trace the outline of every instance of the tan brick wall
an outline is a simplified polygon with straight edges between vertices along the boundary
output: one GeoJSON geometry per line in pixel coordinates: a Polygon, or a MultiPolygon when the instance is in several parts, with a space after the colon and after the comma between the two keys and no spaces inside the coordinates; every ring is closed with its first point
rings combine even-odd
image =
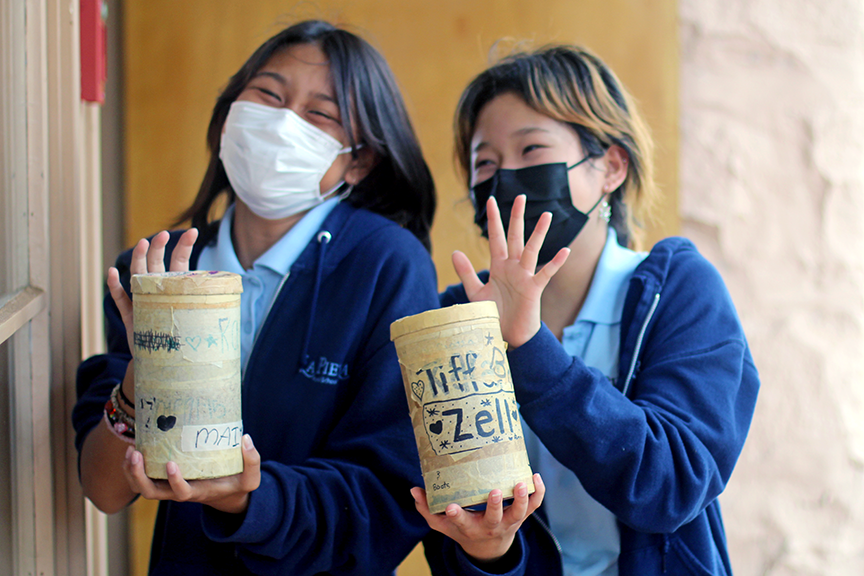
{"type": "Polygon", "coordinates": [[[741,315],[763,382],[751,435],[722,503],[736,575],[864,575],[864,256],[864,3],[849,0],[683,0],[679,4],[681,44],[681,90],[680,205],[683,234],[693,239],[724,276],[741,315]]]}

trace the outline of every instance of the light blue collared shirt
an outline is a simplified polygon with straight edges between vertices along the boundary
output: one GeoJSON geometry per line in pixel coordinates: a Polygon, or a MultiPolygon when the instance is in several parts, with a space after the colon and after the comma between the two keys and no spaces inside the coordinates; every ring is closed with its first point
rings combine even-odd
{"type": "MultiPolygon", "coordinates": [[[[550,529],[561,545],[564,574],[568,576],[618,576],[617,560],[620,552],[620,538],[615,516],[596,501],[585,491],[575,474],[559,463],[524,423],[526,444],[532,469],[541,474],[547,489],[544,506],[548,516],[550,529]]],[[[618,245],[616,232],[611,227],[585,301],[574,324],[563,329],[562,345],[569,354],[580,357],[588,365],[600,370],[611,379],[617,378],[618,370],[620,323],[630,277],[648,253],[637,253],[618,245]]]]}
{"type": "Polygon", "coordinates": [[[339,202],[339,198],[331,198],[311,210],[300,220],[279,240],[255,261],[251,269],[245,271],[240,264],[233,246],[231,235],[234,211],[234,205],[229,206],[220,223],[215,245],[208,245],[200,253],[197,265],[198,270],[216,270],[236,273],[242,276],[243,292],[241,296],[241,373],[245,373],[246,364],[253,348],[258,333],[282,285],[288,279],[290,268],[312,239],[326,218],[339,202]]]}

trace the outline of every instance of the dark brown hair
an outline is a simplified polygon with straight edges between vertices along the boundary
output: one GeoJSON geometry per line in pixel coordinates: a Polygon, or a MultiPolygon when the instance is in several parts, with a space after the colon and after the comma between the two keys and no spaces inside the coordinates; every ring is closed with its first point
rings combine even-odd
{"type": "Polygon", "coordinates": [[[611,145],[619,145],[629,156],[628,172],[624,182],[610,196],[612,211],[611,225],[615,228],[621,243],[625,245],[630,241],[638,248],[640,239],[635,223],[641,220],[657,192],[653,162],[653,143],[646,124],[638,112],[632,98],[609,68],[597,57],[582,47],[555,45],[532,52],[521,52],[510,55],[477,76],[463,92],[455,117],[455,151],[458,164],[470,188],[470,147],[479,114],[485,105],[503,93],[515,93],[536,111],[571,126],[577,133],[584,151],[589,157],[601,157],[611,145]]]}

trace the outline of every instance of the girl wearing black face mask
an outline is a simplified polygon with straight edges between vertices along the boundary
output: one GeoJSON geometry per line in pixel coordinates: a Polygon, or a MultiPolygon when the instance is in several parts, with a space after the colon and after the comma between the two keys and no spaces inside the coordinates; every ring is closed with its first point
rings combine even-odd
{"type": "Polygon", "coordinates": [[[732,302],[718,273],[685,238],[668,238],[647,253],[634,251],[640,240],[633,225],[654,193],[650,139],[631,99],[611,72],[596,56],[576,47],[559,46],[512,56],[479,75],[464,92],[457,111],[457,153],[475,203],[477,223],[490,242],[491,270],[477,274],[465,255],[457,251],[452,260],[462,282],[442,293],[442,305],[481,300],[496,301],[523,423],[536,492],[529,497],[526,485],[513,486],[514,502],[505,509],[500,490],[491,491],[485,512],[474,512],[451,504],[444,515],[430,515],[422,489],[412,489],[418,509],[435,531],[426,539],[426,553],[435,574],[563,574],[616,576],[674,574],[731,574],[718,500],[746,438],[760,382],[732,302]]]}

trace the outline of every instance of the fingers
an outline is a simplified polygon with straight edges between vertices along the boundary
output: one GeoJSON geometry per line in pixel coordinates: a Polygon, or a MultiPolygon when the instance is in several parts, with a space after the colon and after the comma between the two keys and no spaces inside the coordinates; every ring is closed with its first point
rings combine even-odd
{"type": "Polygon", "coordinates": [[[444,516],[448,522],[460,532],[464,534],[471,534],[475,521],[475,515],[471,512],[454,503],[450,503],[445,510],[444,516]]]}
{"type": "Polygon", "coordinates": [[[431,512],[429,511],[428,504],[426,497],[426,493],[424,489],[419,487],[413,487],[410,492],[415,502],[415,506],[420,514],[428,521],[430,516],[432,516],[431,512]]]}
{"type": "Polygon", "coordinates": [[[128,329],[131,329],[133,320],[133,310],[132,303],[126,292],[122,286],[119,277],[119,271],[114,267],[110,267],[108,271],[107,284],[109,291],[121,315],[122,320],[128,329]]]}
{"type": "Polygon", "coordinates": [[[150,244],[146,239],[141,239],[136,245],[133,250],[130,265],[130,274],[143,274],[147,273],[148,269],[147,257],[150,244]]]}
{"type": "MultiPolygon", "coordinates": [[[[164,257],[165,253],[165,248],[171,237],[167,231],[161,231],[153,237],[149,243],[146,239],[141,239],[133,249],[130,270],[131,274],[161,273],[165,271],[164,257]]],[[[198,237],[198,232],[197,228],[191,228],[182,234],[176,246],[172,252],[170,266],[170,271],[188,271],[190,259],[194,245],[198,237]]]]}
{"type": "Polygon", "coordinates": [[[474,301],[473,297],[483,288],[484,284],[477,275],[475,270],[468,257],[462,251],[455,251],[452,256],[452,262],[455,270],[466,291],[466,293],[470,301],[474,301]]]}
{"type": "Polygon", "coordinates": [[[514,498],[510,506],[507,510],[505,522],[511,525],[521,523],[527,515],[529,498],[528,497],[528,489],[525,483],[520,482],[515,487],[513,491],[514,498]]]}
{"type": "Polygon", "coordinates": [[[535,281],[540,288],[544,288],[555,274],[559,271],[570,255],[570,248],[565,247],[560,250],[551,261],[546,264],[535,276],[535,281]]]}
{"type": "Polygon", "coordinates": [[[419,487],[415,487],[409,490],[415,502],[415,506],[417,510],[426,521],[429,526],[433,529],[444,534],[450,534],[450,527],[448,521],[440,514],[432,514],[429,509],[425,490],[419,487]]]}
{"type": "Polygon", "coordinates": [[[508,249],[500,214],[495,197],[490,197],[487,202],[487,220],[488,234],[490,249],[490,256],[492,260],[506,260],[508,256],[508,249]]]}
{"type": "Polygon", "coordinates": [[[130,486],[133,491],[140,494],[144,497],[150,499],[158,499],[159,490],[154,481],[147,477],[144,469],[143,458],[142,454],[130,446],[127,450],[125,459],[123,465],[123,471],[130,486]]]}
{"type": "Polygon", "coordinates": [[[533,272],[536,268],[539,255],[541,249],[552,220],[552,214],[549,212],[544,212],[540,217],[525,247],[520,260],[520,266],[524,269],[533,272]]]}
{"type": "Polygon", "coordinates": [[[170,238],[170,234],[166,231],[161,231],[153,237],[146,257],[147,268],[147,272],[154,273],[160,273],[165,272],[164,261],[164,253],[165,247],[170,238]]]}
{"type": "Polygon", "coordinates": [[[174,462],[169,461],[166,465],[166,470],[168,478],[168,482],[173,492],[172,499],[183,502],[191,499],[193,495],[193,490],[189,483],[183,478],[178,465],[174,462]]]}
{"type": "Polygon", "coordinates": [[[261,464],[261,457],[254,445],[250,436],[247,434],[242,437],[242,445],[244,468],[239,478],[240,490],[244,492],[251,492],[258,488],[260,484],[261,474],[260,470],[261,464]]]}
{"type": "Polygon", "coordinates": [[[471,519],[468,512],[464,510],[457,504],[450,504],[443,514],[434,514],[429,510],[426,492],[423,488],[415,487],[410,491],[415,503],[416,509],[427,522],[430,527],[435,530],[451,537],[456,537],[458,532],[463,531],[469,531],[470,526],[469,522],[471,519]]]}
{"type": "Polygon", "coordinates": [[[501,521],[504,515],[503,508],[503,495],[501,490],[496,489],[491,491],[488,498],[485,512],[483,516],[483,522],[487,527],[492,528],[496,527],[501,521]]]}
{"type": "Polygon", "coordinates": [[[198,237],[198,230],[195,228],[191,228],[183,233],[172,253],[170,265],[170,271],[188,271],[191,254],[195,243],[198,237]]]}
{"type": "Polygon", "coordinates": [[[510,223],[507,232],[507,247],[508,257],[519,261],[525,248],[525,204],[527,201],[525,194],[520,194],[513,202],[513,206],[510,210],[510,223]]]}
{"type": "MultiPolygon", "coordinates": [[[[527,515],[530,506],[527,487],[524,483],[519,483],[514,490],[515,502],[508,507],[505,514],[502,491],[498,489],[491,491],[487,502],[486,509],[483,513],[466,510],[457,504],[449,504],[445,510],[444,514],[432,514],[429,509],[425,490],[416,486],[410,490],[415,502],[415,507],[433,529],[446,534],[451,533],[453,528],[466,535],[476,533],[478,524],[482,522],[484,535],[521,523],[527,515]]],[[[538,501],[542,502],[542,495],[538,501]]]]}
{"type": "Polygon", "coordinates": [[[528,488],[525,483],[519,483],[514,489],[514,501],[507,509],[503,508],[503,495],[501,490],[494,490],[489,494],[485,512],[475,512],[464,509],[456,503],[447,506],[444,514],[430,514],[425,491],[418,487],[412,488],[411,493],[417,509],[431,528],[446,535],[455,540],[470,557],[487,561],[502,557],[511,546],[517,530],[528,516],[539,506],[546,491],[538,474],[534,474],[535,493],[528,497],[528,488]]]}
{"type": "Polygon", "coordinates": [[[506,510],[503,517],[502,522],[505,526],[518,528],[526,518],[534,512],[542,503],[545,493],[545,486],[540,475],[535,473],[532,478],[534,487],[534,493],[529,496],[528,486],[524,483],[518,483],[513,491],[514,497],[512,503],[506,510]]]}
{"type": "MultiPolygon", "coordinates": [[[[131,445],[127,447],[122,467],[124,475],[130,481],[130,485],[134,490],[136,487],[132,481],[134,475],[131,469],[139,464],[139,460],[133,458],[133,452],[135,452],[135,448],[131,445]]],[[[137,494],[139,490],[135,490],[137,494]]]]}
{"type": "Polygon", "coordinates": [[[244,435],[242,442],[244,469],[242,473],[222,478],[186,481],[178,465],[174,462],[168,462],[166,466],[167,480],[153,480],[146,476],[142,454],[130,446],[127,451],[123,464],[123,472],[132,490],[147,499],[200,502],[229,513],[239,513],[245,511],[248,506],[249,494],[260,486],[260,472],[261,458],[248,435],[244,435]]]}
{"type": "Polygon", "coordinates": [[[546,488],[541,476],[538,472],[533,475],[533,480],[535,491],[529,498],[528,510],[528,514],[533,513],[541,505],[545,495],[546,488]]]}
{"type": "Polygon", "coordinates": [[[526,197],[523,193],[515,198],[511,213],[507,238],[508,258],[521,259],[524,247],[524,218],[526,202],[526,197]]]}
{"type": "Polygon", "coordinates": [[[143,460],[143,455],[130,446],[127,451],[123,466],[123,471],[132,490],[147,499],[156,500],[164,500],[185,501],[192,500],[195,493],[193,488],[183,477],[178,465],[173,462],[166,463],[167,480],[153,480],[146,475],[143,460]]]}

